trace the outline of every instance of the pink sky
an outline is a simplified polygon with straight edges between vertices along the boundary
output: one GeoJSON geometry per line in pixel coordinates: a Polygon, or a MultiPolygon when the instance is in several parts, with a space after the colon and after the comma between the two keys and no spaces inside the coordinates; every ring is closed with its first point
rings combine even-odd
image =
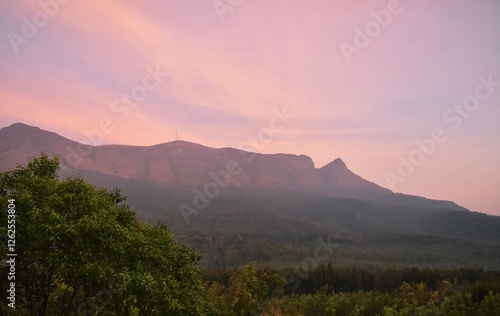
{"type": "Polygon", "coordinates": [[[366,179],[399,192],[432,198],[452,200],[472,210],[500,215],[500,85],[479,88],[482,78],[500,83],[500,3],[488,0],[470,1],[349,1],[261,0],[173,1],[106,1],[20,0],[0,3],[0,127],[22,122],[56,132],[70,139],[86,142],[85,132],[98,128],[103,118],[112,121],[113,132],[105,133],[101,144],[149,145],[174,140],[176,129],[182,139],[213,147],[236,147],[268,127],[274,110],[283,108],[295,115],[285,129],[274,134],[271,142],[261,145],[261,152],[307,154],[320,167],[340,156],[351,170],[366,179]],[[407,159],[418,147],[414,141],[429,138],[435,128],[441,129],[446,140],[436,144],[432,152],[421,159],[410,176],[397,173],[401,157],[407,159]],[[142,86],[148,69],[158,68],[163,77],[136,106],[121,105],[113,108],[114,101],[142,86]],[[356,27],[365,32],[366,25],[371,36],[347,58],[340,47],[355,46],[356,27]],[[481,100],[459,120],[453,105],[473,100],[478,88],[481,100]],[[392,188],[386,178],[389,172],[401,178],[392,188]],[[214,1],[227,10],[216,12],[214,1]],[[35,32],[25,22],[34,21],[35,32]]]}

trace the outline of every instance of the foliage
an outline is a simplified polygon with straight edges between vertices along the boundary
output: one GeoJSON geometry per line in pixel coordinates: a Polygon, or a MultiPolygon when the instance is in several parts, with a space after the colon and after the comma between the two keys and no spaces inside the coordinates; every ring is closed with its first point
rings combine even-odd
{"type": "MultiPolygon", "coordinates": [[[[411,268],[402,270],[374,271],[341,269],[335,270],[318,268],[322,273],[325,282],[323,287],[312,293],[304,294],[290,293],[277,296],[270,295],[264,296],[257,290],[249,290],[249,297],[253,298],[252,304],[246,304],[249,308],[241,311],[230,297],[235,288],[250,289],[244,283],[255,284],[259,282],[265,283],[265,276],[278,276],[281,272],[266,269],[266,274],[253,271],[254,264],[238,270],[209,272],[205,275],[220,281],[214,281],[210,290],[212,299],[217,302],[218,308],[222,311],[221,315],[250,315],[273,316],[291,315],[312,316],[353,315],[460,315],[500,315],[500,275],[496,272],[477,271],[468,269],[442,270],[420,270],[411,268]],[[343,291],[332,291],[327,282],[330,274],[340,278],[339,282],[343,283],[343,291]],[[400,281],[399,286],[390,289],[386,286],[391,284],[390,274],[396,275],[395,281],[402,277],[408,279],[419,279],[427,281],[411,282],[400,281]],[[386,291],[375,289],[369,275],[388,279],[378,284],[385,284],[386,291]],[[368,285],[373,287],[368,290],[362,290],[368,285]],[[229,276],[230,282],[225,282],[229,276]],[[247,274],[247,278],[240,277],[247,274]]],[[[312,275],[318,271],[310,271],[312,275]]]]}
{"type": "Polygon", "coordinates": [[[403,284],[401,290],[391,294],[374,291],[346,292],[325,294],[324,290],[316,294],[296,295],[286,296],[279,299],[274,299],[268,303],[268,309],[260,315],[267,316],[296,315],[309,316],[332,316],[336,315],[347,316],[386,315],[390,316],[415,315],[500,315],[500,294],[489,293],[480,303],[474,303],[469,292],[465,291],[460,291],[454,294],[441,295],[442,293],[426,290],[423,284],[403,284]]]}
{"type": "Polygon", "coordinates": [[[266,273],[259,273],[257,272],[255,263],[251,263],[234,272],[231,276],[227,285],[222,284],[217,282],[213,282],[209,290],[209,297],[215,302],[222,316],[243,315],[250,315],[251,313],[259,310],[259,304],[265,301],[268,297],[282,292],[284,281],[279,275],[269,275],[266,273]]]}
{"type": "MultiPolygon", "coordinates": [[[[123,203],[124,199],[119,190],[110,191],[92,186],[79,177],[73,177],[63,180],[58,178],[59,161],[44,154],[40,157],[31,159],[26,167],[19,166],[14,170],[0,174],[0,208],[7,210],[7,199],[15,199],[16,213],[16,309],[8,312],[32,315],[208,315],[211,310],[201,278],[201,269],[196,265],[200,257],[190,248],[176,244],[173,236],[164,225],[150,225],[138,221],[134,213],[123,203]]],[[[0,222],[5,224],[6,214],[2,211],[0,222]]],[[[6,279],[3,268],[2,281],[6,279]]],[[[2,260],[6,251],[2,248],[2,260]]]]}

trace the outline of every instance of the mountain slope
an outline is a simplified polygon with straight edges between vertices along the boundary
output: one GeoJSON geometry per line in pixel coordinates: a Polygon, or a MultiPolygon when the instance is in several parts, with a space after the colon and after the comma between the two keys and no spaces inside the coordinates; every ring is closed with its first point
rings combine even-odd
{"type": "Polygon", "coordinates": [[[16,124],[0,129],[0,171],[11,169],[18,163],[24,164],[28,156],[39,156],[42,151],[52,155],[60,155],[65,176],[78,173],[93,184],[111,189],[118,186],[127,197],[127,202],[140,218],[151,222],[164,221],[181,241],[194,247],[203,254],[206,267],[226,267],[256,261],[275,266],[295,264],[314,255],[319,239],[331,238],[338,249],[328,257],[328,262],[339,266],[392,267],[409,265],[426,266],[475,266],[493,268],[500,266],[500,218],[468,211],[454,203],[395,193],[363,179],[349,170],[344,162],[339,158],[321,168],[315,168],[312,158],[302,155],[278,154],[264,155],[231,148],[215,149],[187,142],[178,141],[149,146],[125,146],[119,145],[85,146],[50,132],[22,124],[16,124]],[[181,211],[180,205],[186,205],[193,211],[188,221],[181,211]],[[194,201],[204,194],[205,204],[197,208],[194,201]]]}

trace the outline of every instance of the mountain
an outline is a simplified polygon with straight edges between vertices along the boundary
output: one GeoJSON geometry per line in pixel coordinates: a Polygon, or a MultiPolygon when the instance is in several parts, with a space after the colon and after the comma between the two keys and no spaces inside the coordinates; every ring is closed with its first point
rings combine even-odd
{"type": "Polygon", "coordinates": [[[230,148],[215,149],[183,141],[177,141],[150,146],[123,146],[115,145],[93,146],[84,146],[53,133],[19,123],[9,127],[0,129],[0,157],[2,162],[0,166],[2,170],[11,168],[28,156],[38,155],[41,151],[60,156],[63,164],[78,171],[91,171],[127,179],[138,179],[150,181],[160,185],[185,187],[201,185],[214,180],[210,173],[226,173],[227,166],[230,161],[236,162],[241,172],[231,176],[230,185],[243,188],[309,190],[328,190],[333,194],[335,188],[362,189],[368,192],[388,192],[388,191],[353,174],[339,158],[321,169],[316,169],[311,158],[303,155],[276,154],[270,155],[257,154],[230,148]]]}
{"type": "Polygon", "coordinates": [[[51,132],[19,123],[0,129],[0,171],[12,169],[19,163],[24,164],[29,156],[39,156],[41,152],[61,156],[62,177],[79,174],[93,184],[111,189],[118,186],[127,197],[127,202],[142,220],[165,222],[178,237],[180,242],[193,246],[203,254],[206,267],[227,267],[255,261],[274,266],[296,264],[314,255],[319,239],[332,241],[336,247],[325,262],[343,266],[381,267],[414,265],[419,266],[468,266],[494,268],[500,266],[500,218],[472,212],[452,202],[394,193],[362,178],[351,171],[339,157],[321,168],[316,168],[311,158],[304,155],[254,153],[232,148],[217,149],[183,141],[176,141],[150,146],[105,145],[99,146],[83,145],[51,132]]]}
{"type": "MultiPolygon", "coordinates": [[[[227,180],[227,185],[233,189],[252,190],[285,190],[328,194],[334,196],[368,199],[397,200],[400,195],[395,195],[390,191],[364,179],[350,171],[342,160],[338,158],[321,168],[315,168],[312,159],[306,155],[278,154],[258,154],[231,148],[215,149],[183,141],[176,141],[150,146],[134,146],[112,145],[93,146],[80,144],[53,133],[20,123],[16,123],[8,127],[0,129],[0,171],[13,168],[17,163],[26,161],[28,156],[37,156],[42,152],[60,156],[64,171],[78,172],[83,174],[91,172],[123,179],[147,181],[165,187],[191,189],[195,187],[202,187],[208,183],[227,180]],[[230,168],[235,169],[233,174],[229,174],[230,168]]],[[[427,200],[432,202],[430,207],[466,210],[452,202],[427,200]]]]}

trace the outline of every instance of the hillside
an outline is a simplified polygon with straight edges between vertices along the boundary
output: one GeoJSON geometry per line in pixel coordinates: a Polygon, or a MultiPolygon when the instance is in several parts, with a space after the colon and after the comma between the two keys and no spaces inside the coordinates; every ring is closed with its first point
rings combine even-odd
{"type": "Polygon", "coordinates": [[[332,241],[336,248],[325,261],[341,266],[378,267],[414,265],[418,266],[451,267],[469,266],[494,268],[500,266],[500,218],[472,212],[450,201],[441,201],[394,193],[362,178],[349,170],[346,164],[339,158],[321,168],[316,168],[311,158],[303,155],[281,154],[264,155],[231,148],[216,149],[188,142],[178,141],[151,146],[124,146],[120,145],[84,146],[53,133],[22,124],[15,124],[0,130],[0,171],[12,168],[18,163],[24,163],[29,156],[37,156],[42,152],[61,156],[64,177],[74,174],[81,174],[91,183],[109,188],[119,187],[128,198],[127,202],[143,220],[165,222],[182,242],[193,246],[204,255],[205,267],[219,267],[236,266],[253,260],[272,266],[296,264],[313,255],[319,239],[332,241]]]}

